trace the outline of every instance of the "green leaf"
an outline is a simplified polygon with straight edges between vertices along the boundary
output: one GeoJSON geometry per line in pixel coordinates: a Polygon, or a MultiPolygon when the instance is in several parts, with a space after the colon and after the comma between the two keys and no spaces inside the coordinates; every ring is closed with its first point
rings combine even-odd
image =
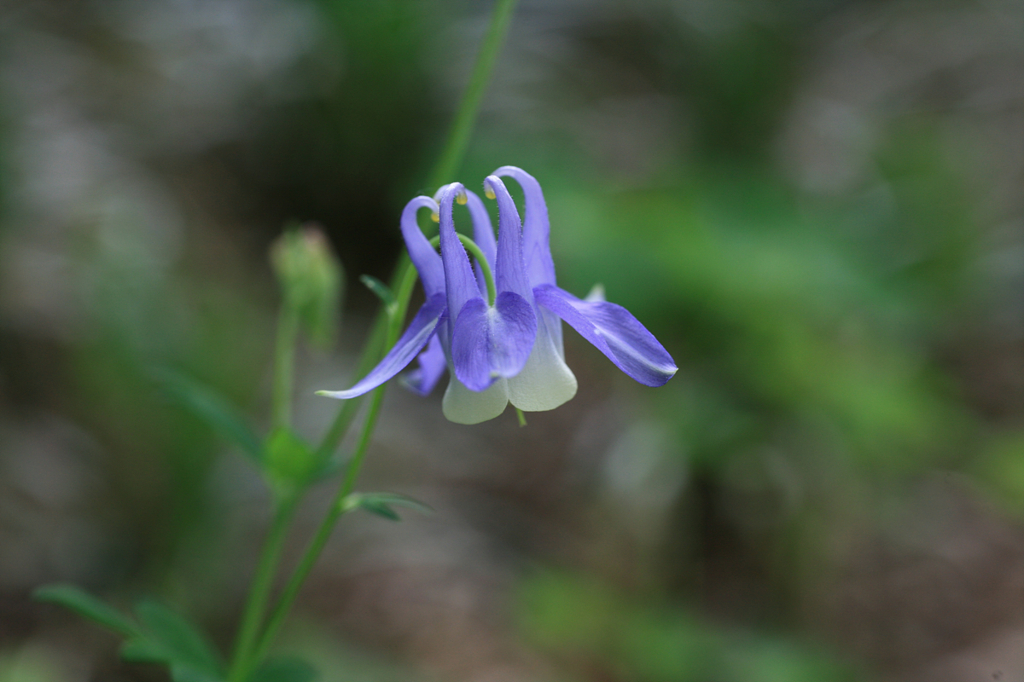
{"type": "Polygon", "coordinates": [[[272,483],[298,487],[303,487],[316,476],[323,465],[313,448],[306,443],[296,434],[287,428],[282,427],[273,430],[268,437],[265,445],[266,457],[264,464],[265,471],[272,483]]]}
{"type": "Polygon", "coordinates": [[[127,641],[121,648],[120,655],[123,660],[135,663],[154,663],[169,664],[173,657],[163,645],[150,639],[144,634],[127,641]]]}
{"type": "Polygon", "coordinates": [[[39,601],[61,605],[73,611],[79,615],[119,634],[129,637],[135,636],[139,630],[135,623],[119,612],[90,594],[70,585],[59,584],[46,586],[37,589],[33,594],[33,598],[39,601]]]}
{"type": "Polygon", "coordinates": [[[148,648],[140,642],[138,650],[133,649],[131,653],[160,655],[161,650],[166,657],[164,662],[176,666],[192,668],[199,672],[217,677],[221,676],[222,666],[215,649],[201,633],[182,617],[153,600],[143,600],[136,606],[136,615],[148,631],[147,637],[154,646],[148,648]]]}
{"type": "Polygon", "coordinates": [[[171,665],[171,677],[174,682],[224,682],[224,678],[220,675],[212,675],[189,666],[175,665],[171,665]]]}
{"type": "Polygon", "coordinates": [[[347,496],[341,503],[342,511],[347,512],[357,508],[361,508],[369,512],[394,521],[398,521],[402,518],[392,507],[404,507],[428,514],[434,511],[429,506],[406,496],[392,493],[357,493],[347,496]]]}
{"type": "Polygon", "coordinates": [[[258,463],[263,459],[263,449],[259,438],[246,421],[226,399],[210,388],[182,374],[168,368],[154,368],[148,373],[166,395],[183,408],[204,422],[222,437],[237,446],[254,461],[258,463]]]}
{"type": "Polygon", "coordinates": [[[293,658],[280,658],[270,660],[263,665],[248,678],[247,682],[311,682],[318,677],[318,672],[310,665],[301,659],[293,658]]]}
{"type": "Polygon", "coordinates": [[[198,669],[193,665],[180,663],[165,643],[154,640],[148,636],[144,635],[126,642],[122,648],[120,654],[122,659],[129,662],[140,663],[162,664],[169,667],[173,682],[224,682],[223,676],[198,669]]]}
{"type": "Polygon", "coordinates": [[[364,274],[360,276],[360,281],[383,302],[386,307],[390,310],[396,308],[397,304],[396,298],[390,288],[380,280],[372,276],[364,274]]]}

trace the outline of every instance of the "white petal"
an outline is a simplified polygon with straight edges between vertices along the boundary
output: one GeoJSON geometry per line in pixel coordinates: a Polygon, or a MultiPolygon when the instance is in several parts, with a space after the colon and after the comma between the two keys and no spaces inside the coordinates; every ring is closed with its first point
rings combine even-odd
{"type": "Polygon", "coordinates": [[[498,378],[489,388],[481,392],[473,392],[464,385],[452,374],[442,402],[443,415],[449,420],[456,423],[469,425],[483,422],[499,416],[504,410],[508,402],[508,392],[505,378],[498,378]]]}
{"type": "Polygon", "coordinates": [[[578,384],[574,375],[555,348],[554,342],[547,333],[538,333],[533,349],[522,371],[507,380],[509,398],[513,405],[524,411],[544,411],[556,408],[573,398],[576,393],[578,384]]]}

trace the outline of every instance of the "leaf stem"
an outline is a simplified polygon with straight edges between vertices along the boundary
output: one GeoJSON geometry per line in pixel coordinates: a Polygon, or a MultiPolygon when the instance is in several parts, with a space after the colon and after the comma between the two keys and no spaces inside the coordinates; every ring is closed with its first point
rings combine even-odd
{"type": "MultiPolygon", "coordinates": [[[[339,518],[350,509],[344,503],[353,490],[366,455],[381,407],[386,384],[373,391],[370,405],[360,438],[333,503],[328,510],[317,531],[287,583],[268,621],[267,626],[255,651],[254,661],[258,663],[266,654],[300,590],[328,540],[339,518]]],[[[395,343],[399,334],[417,277],[414,269],[408,268],[400,282],[393,314],[388,321],[385,346],[389,347],[395,343]]]]}

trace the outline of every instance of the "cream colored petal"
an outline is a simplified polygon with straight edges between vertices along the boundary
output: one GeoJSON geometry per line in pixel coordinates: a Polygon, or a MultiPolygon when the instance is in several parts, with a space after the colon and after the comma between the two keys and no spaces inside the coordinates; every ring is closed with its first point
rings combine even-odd
{"type": "Polygon", "coordinates": [[[451,422],[469,425],[483,422],[499,416],[504,410],[508,402],[508,390],[505,378],[498,378],[489,388],[481,392],[474,392],[463,385],[455,376],[451,376],[449,383],[443,398],[442,407],[444,416],[451,422]]]}
{"type": "Polygon", "coordinates": [[[526,364],[521,372],[507,380],[509,398],[513,405],[524,411],[544,411],[556,408],[574,397],[578,386],[576,378],[556,349],[550,336],[545,333],[539,333],[526,364]]]}

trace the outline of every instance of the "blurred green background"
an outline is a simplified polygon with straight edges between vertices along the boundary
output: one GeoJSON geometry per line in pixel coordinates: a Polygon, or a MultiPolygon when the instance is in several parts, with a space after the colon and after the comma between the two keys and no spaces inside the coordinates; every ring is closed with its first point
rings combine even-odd
{"type": "MultiPolygon", "coordinates": [[[[638,387],[568,329],[567,358],[581,382],[576,399],[520,429],[511,413],[480,427],[460,427],[442,420],[439,389],[427,400],[390,388],[362,487],[408,493],[438,510],[397,524],[359,514],[344,520],[304,593],[279,647],[314,659],[327,680],[654,682],[1024,681],[1024,11],[1019,1],[739,0],[521,0],[487,94],[460,181],[473,189],[498,165],[516,164],[539,178],[547,196],[560,285],[582,297],[596,281],[661,339],[681,370],[663,389],[638,387]]],[[[271,241],[291,220],[320,222],[345,266],[348,287],[335,351],[300,353],[297,424],[315,439],[338,406],[311,393],[347,386],[377,300],[357,283],[360,273],[386,280],[401,249],[397,218],[436,162],[488,20],[491,2],[296,0],[23,0],[0,5],[0,682],[162,680],[157,668],[119,663],[115,639],[28,595],[40,583],[71,581],[123,606],[150,593],[199,620],[227,650],[267,520],[267,498],[257,475],[201,423],[162,397],[148,378],[152,366],[171,366],[217,388],[265,427],[268,418],[273,327],[278,298],[266,256],[271,241]]],[[[288,552],[298,554],[333,491],[327,484],[307,504],[288,552]]]]}

